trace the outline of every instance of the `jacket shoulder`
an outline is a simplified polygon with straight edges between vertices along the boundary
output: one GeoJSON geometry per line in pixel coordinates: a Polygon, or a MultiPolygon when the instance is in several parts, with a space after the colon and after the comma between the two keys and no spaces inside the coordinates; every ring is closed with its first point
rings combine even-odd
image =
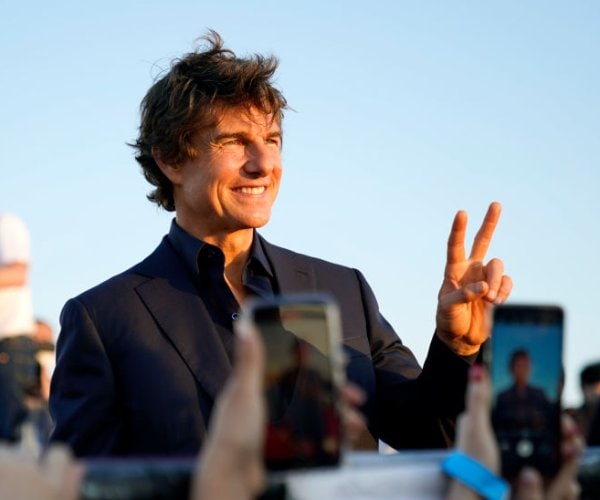
{"type": "Polygon", "coordinates": [[[133,290],[143,283],[155,277],[168,274],[162,270],[169,265],[169,261],[173,259],[174,253],[164,238],[163,240],[154,251],[140,262],[121,272],[90,288],[77,295],[73,300],[79,301],[85,303],[97,303],[109,296],[114,303],[124,296],[127,292],[133,290]]]}
{"type": "Polygon", "coordinates": [[[312,267],[316,269],[327,269],[331,271],[336,271],[346,273],[350,272],[354,274],[360,271],[356,269],[346,265],[329,261],[321,258],[297,252],[271,243],[261,238],[263,245],[269,256],[279,260],[286,260],[301,265],[304,267],[312,267]]]}

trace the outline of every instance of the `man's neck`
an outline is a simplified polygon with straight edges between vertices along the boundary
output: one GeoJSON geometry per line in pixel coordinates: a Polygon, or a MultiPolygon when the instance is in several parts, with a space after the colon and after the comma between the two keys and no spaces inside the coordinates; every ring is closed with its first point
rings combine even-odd
{"type": "Polygon", "coordinates": [[[206,239],[205,241],[218,247],[223,251],[225,259],[224,266],[224,278],[226,282],[239,304],[242,304],[248,296],[248,292],[243,285],[243,273],[245,266],[249,259],[252,246],[252,233],[250,233],[250,238],[248,242],[243,239],[206,239]]]}
{"type": "Polygon", "coordinates": [[[233,231],[224,230],[220,231],[213,231],[199,224],[193,224],[188,220],[178,214],[176,217],[177,224],[189,234],[196,238],[219,248],[224,253],[225,259],[225,268],[230,264],[239,263],[240,259],[243,259],[242,267],[248,259],[252,245],[254,231],[251,227],[233,231]]]}
{"type": "Polygon", "coordinates": [[[191,227],[178,217],[177,222],[184,230],[193,236],[207,243],[217,247],[224,253],[224,278],[232,292],[240,304],[242,303],[247,296],[247,292],[244,287],[242,282],[244,268],[250,256],[254,234],[254,230],[251,228],[244,229],[233,232],[227,232],[225,231],[217,233],[206,231],[201,227],[197,226],[191,227]]]}

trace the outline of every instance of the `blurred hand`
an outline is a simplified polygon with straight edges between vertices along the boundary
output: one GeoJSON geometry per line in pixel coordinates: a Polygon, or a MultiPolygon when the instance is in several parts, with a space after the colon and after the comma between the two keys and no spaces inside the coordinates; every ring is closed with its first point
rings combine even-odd
{"type": "Polygon", "coordinates": [[[524,468],[519,475],[513,487],[515,492],[514,499],[519,500],[573,500],[579,498],[580,488],[577,479],[578,461],[584,446],[584,442],[575,423],[569,415],[562,415],[562,432],[561,453],[563,462],[558,474],[545,485],[541,475],[533,468],[524,468]]]}
{"type": "Polygon", "coordinates": [[[439,291],[436,317],[437,335],[454,352],[460,355],[470,355],[478,352],[480,345],[488,338],[490,330],[490,312],[493,304],[500,304],[506,301],[512,289],[512,282],[510,277],[504,274],[504,265],[502,261],[495,258],[484,264],[485,257],[501,212],[501,205],[496,202],[490,204],[483,222],[475,238],[469,257],[467,259],[464,244],[467,225],[467,213],[459,210],[454,219],[447,246],[447,259],[443,282],[439,291]]]}
{"type": "MultiPolygon", "coordinates": [[[[491,423],[490,413],[491,397],[491,386],[488,374],[484,367],[477,365],[472,365],[469,371],[469,380],[466,393],[465,412],[459,416],[457,423],[457,437],[456,448],[471,457],[494,473],[499,475],[500,469],[500,455],[491,423]]],[[[452,480],[449,487],[447,499],[454,500],[480,499],[479,495],[465,485],[456,480],[452,480]]]]}
{"type": "Polygon", "coordinates": [[[343,409],[342,419],[343,417],[344,433],[349,445],[353,448],[366,435],[370,435],[367,426],[366,416],[358,409],[365,401],[366,396],[363,390],[359,386],[347,381],[342,390],[343,409]]]}
{"type": "Polygon", "coordinates": [[[263,379],[265,366],[264,355],[264,347],[258,334],[249,322],[242,320],[235,322],[236,336],[236,358],[232,373],[216,403],[211,420],[208,436],[201,453],[192,488],[192,499],[197,500],[219,499],[226,500],[252,499],[263,490],[265,483],[265,472],[263,462],[264,435],[266,422],[266,406],[263,393],[263,379]]]}
{"type": "Polygon", "coordinates": [[[75,462],[69,450],[60,444],[51,446],[40,462],[27,451],[15,446],[0,444],[0,500],[76,500],[79,496],[80,485],[84,472],[84,466],[75,462]]]}
{"type": "Polygon", "coordinates": [[[491,394],[491,383],[486,369],[480,365],[473,365],[470,369],[466,397],[466,411],[459,416],[457,424],[457,439],[456,448],[475,459],[494,473],[499,474],[500,470],[500,456],[490,418],[491,394]]]}

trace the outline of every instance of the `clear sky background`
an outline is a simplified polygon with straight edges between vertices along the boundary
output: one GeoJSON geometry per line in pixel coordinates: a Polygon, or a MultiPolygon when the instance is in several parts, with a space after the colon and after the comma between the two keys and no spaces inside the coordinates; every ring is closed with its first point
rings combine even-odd
{"type": "Polygon", "coordinates": [[[565,351],[567,403],[579,403],[578,374],[583,364],[600,358],[599,305],[600,262],[600,3],[593,0],[569,1],[312,1],[298,2],[264,1],[55,1],[1,0],[0,5],[0,208],[18,213],[30,227],[33,243],[32,281],[35,311],[57,327],[60,310],[68,298],[129,267],[149,253],[167,231],[172,215],[160,211],[144,198],[149,189],[126,143],[136,138],[139,103],[149,86],[173,58],[194,48],[194,40],[211,27],[221,33],[227,45],[242,55],[256,52],[277,54],[281,61],[277,82],[294,109],[285,116],[284,179],[271,223],[261,232],[274,243],[361,269],[374,289],[384,314],[422,362],[434,329],[436,298],[444,267],[446,239],[454,213],[460,208],[469,211],[471,239],[490,201],[502,201],[504,212],[488,255],[501,257],[514,280],[513,302],[555,303],[565,307],[567,320],[565,351]]]}

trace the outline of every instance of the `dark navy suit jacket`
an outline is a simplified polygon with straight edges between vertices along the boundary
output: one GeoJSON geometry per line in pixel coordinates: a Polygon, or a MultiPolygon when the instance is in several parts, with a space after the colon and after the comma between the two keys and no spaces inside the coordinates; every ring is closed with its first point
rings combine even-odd
{"type": "MultiPolygon", "coordinates": [[[[67,302],[61,314],[61,330],[57,344],[57,362],[52,382],[50,408],[56,425],[51,440],[67,442],[77,456],[180,456],[197,454],[205,435],[213,404],[231,371],[230,361],[193,280],[180,257],[165,237],[155,251],[141,263],[67,302]]],[[[436,448],[451,444],[454,418],[463,408],[468,363],[452,353],[434,336],[423,370],[380,313],[371,289],[359,271],[289,251],[261,240],[282,294],[313,291],[328,292],[336,298],[341,308],[345,349],[349,357],[348,378],[363,387],[368,396],[365,408],[372,434],[397,448],[436,448]]]]}

